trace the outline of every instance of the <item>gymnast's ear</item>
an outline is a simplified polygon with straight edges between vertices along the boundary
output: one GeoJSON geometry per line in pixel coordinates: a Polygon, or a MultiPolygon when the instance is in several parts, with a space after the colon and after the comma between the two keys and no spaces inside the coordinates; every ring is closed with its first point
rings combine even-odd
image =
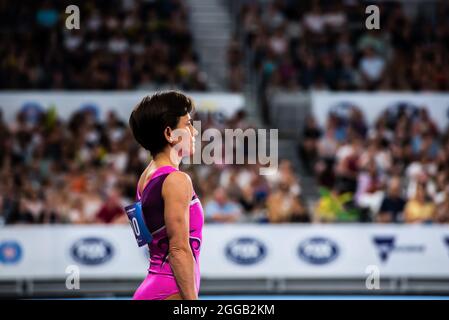
{"type": "Polygon", "coordinates": [[[172,135],[172,131],[170,127],[166,127],[164,131],[164,135],[169,144],[173,143],[173,139],[171,135],[172,135]]]}

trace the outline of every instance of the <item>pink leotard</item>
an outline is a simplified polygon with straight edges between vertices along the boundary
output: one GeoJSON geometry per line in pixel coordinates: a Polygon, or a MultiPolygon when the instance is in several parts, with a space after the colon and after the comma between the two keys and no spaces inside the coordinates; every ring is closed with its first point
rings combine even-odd
{"type": "MultiPolygon", "coordinates": [[[[149,245],[150,257],[150,263],[149,272],[146,278],[134,294],[133,300],[164,300],[170,296],[180,292],[170,265],[169,256],[169,245],[164,218],[164,201],[162,195],[162,190],[163,182],[169,174],[177,169],[171,166],[163,166],[156,170],[144,188],[141,195],[137,191],[137,200],[142,202],[142,209],[146,225],[154,238],[149,245]]],[[[200,271],[199,262],[200,250],[202,242],[202,230],[204,222],[203,208],[195,192],[193,194],[190,204],[190,245],[195,262],[195,284],[197,292],[199,292],[200,284],[200,271]]]]}

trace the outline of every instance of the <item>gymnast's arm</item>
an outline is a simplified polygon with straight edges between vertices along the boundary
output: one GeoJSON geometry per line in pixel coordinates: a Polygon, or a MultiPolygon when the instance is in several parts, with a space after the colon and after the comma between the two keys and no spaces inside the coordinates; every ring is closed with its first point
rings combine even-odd
{"type": "Polygon", "coordinates": [[[189,207],[193,192],[192,182],[187,174],[177,171],[168,175],[163,184],[162,190],[162,194],[164,201],[164,213],[165,221],[169,242],[169,261],[179,287],[181,297],[186,300],[193,300],[198,299],[195,287],[194,259],[189,242],[189,207]]]}

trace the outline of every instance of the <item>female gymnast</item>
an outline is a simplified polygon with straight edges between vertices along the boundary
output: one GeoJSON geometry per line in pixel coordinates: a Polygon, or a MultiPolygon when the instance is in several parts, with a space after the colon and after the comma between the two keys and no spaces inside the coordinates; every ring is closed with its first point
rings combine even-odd
{"type": "Polygon", "coordinates": [[[193,126],[193,121],[190,115],[194,109],[193,101],[182,93],[175,91],[166,91],[145,97],[136,107],[130,116],[129,123],[135,139],[144,148],[150,151],[153,159],[142,174],[138,183],[137,192],[137,200],[141,202],[143,216],[145,223],[153,238],[148,245],[150,252],[150,265],[147,276],[134,295],[133,300],[194,300],[198,299],[200,280],[199,255],[202,242],[202,230],[204,222],[203,208],[193,188],[190,177],[184,172],[179,171],[179,165],[183,157],[192,155],[195,150],[195,136],[199,133],[193,126]]]}

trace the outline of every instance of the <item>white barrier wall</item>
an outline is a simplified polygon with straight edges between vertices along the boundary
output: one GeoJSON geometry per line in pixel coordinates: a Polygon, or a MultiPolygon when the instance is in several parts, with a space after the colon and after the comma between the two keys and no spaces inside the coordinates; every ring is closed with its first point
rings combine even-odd
{"type": "MultiPolygon", "coordinates": [[[[449,227],[438,225],[304,225],[207,225],[204,231],[203,248],[201,254],[201,269],[203,278],[246,278],[366,278],[368,266],[377,266],[381,277],[435,278],[449,279],[449,227]]],[[[81,279],[140,279],[145,276],[148,265],[147,249],[137,247],[130,226],[39,226],[3,227],[0,231],[0,280],[37,279],[58,279],[66,277],[66,268],[71,265],[79,265],[81,279]]]]}
{"type": "Polygon", "coordinates": [[[322,126],[324,127],[329,111],[339,105],[350,104],[356,106],[362,110],[368,123],[372,124],[385,109],[400,104],[405,104],[416,107],[426,107],[431,117],[441,129],[445,129],[449,122],[449,94],[426,92],[422,93],[394,92],[338,92],[340,93],[321,91],[315,91],[311,93],[312,111],[318,122],[322,126]]]}
{"type": "MultiPolygon", "coordinates": [[[[12,121],[15,117],[16,113],[26,104],[36,104],[45,109],[55,107],[60,117],[65,120],[69,118],[71,114],[84,106],[91,105],[96,107],[99,111],[100,120],[104,118],[109,110],[114,110],[122,120],[127,121],[131,112],[136,104],[145,96],[154,93],[145,91],[116,91],[110,92],[88,91],[60,91],[48,91],[44,92],[36,91],[4,91],[0,93],[0,109],[3,109],[4,116],[7,121],[12,121]]],[[[225,116],[231,116],[238,110],[244,107],[244,97],[240,94],[216,93],[208,93],[186,92],[186,94],[193,98],[197,110],[202,111],[220,112],[225,116]]]]}

